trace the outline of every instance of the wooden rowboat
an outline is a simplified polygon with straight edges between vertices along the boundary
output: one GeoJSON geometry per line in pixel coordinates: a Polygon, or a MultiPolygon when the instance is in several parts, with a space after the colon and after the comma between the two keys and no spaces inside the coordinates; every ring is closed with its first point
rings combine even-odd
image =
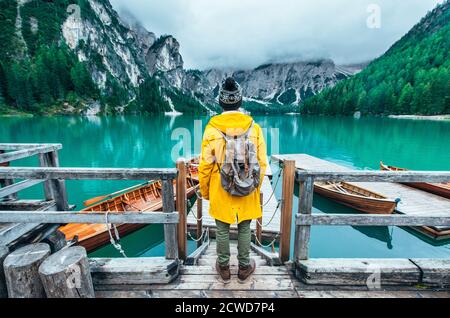
{"type": "MultiPolygon", "coordinates": [[[[431,193],[447,198],[450,198],[450,183],[403,183],[406,185],[412,187],[431,193]]],[[[407,169],[386,165],[382,162],[380,162],[380,166],[381,170],[386,171],[408,171],[407,169]]]]}
{"type": "Polygon", "coordinates": [[[316,182],[314,185],[315,192],[334,201],[362,212],[372,214],[393,214],[399,200],[392,200],[382,195],[350,183],[340,182],[316,182]]]}
{"type": "MultiPolygon", "coordinates": [[[[159,181],[151,181],[144,184],[138,185],[101,198],[105,198],[101,202],[95,203],[80,211],[81,213],[100,212],[108,212],[113,213],[130,212],[134,211],[139,212],[148,212],[152,211],[157,212],[162,210],[162,183],[159,181]]],[[[67,241],[74,241],[79,245],[85,247],[88,253],[110,243],[109,231],[106,224],[68,224],[58,229],[65,235],[67,241]]],[[[121,238],[146,226],[145,224],[116,224],[116,226],[121,238]]],[[[191,177],[187,177],[187,189],[186,191],[188,199],[192,198],[195,194],[197,183],[195,179],[198,174],[194,171],[188,171],[191,177]]],[[[112,231],[114,239],[114,231],[112,231]]],[[[174,186],[174,192],[176,187],[174,186]]]]}

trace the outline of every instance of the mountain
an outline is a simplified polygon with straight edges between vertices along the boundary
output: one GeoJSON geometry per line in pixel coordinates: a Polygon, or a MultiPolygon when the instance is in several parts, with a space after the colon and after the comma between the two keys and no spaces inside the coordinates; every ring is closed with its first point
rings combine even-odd
{"type": "Polygon", "coordinates": [[[179,51],[179,44],[171,35],[158,38],[143,27],[130,16],[120,17],[107,0],[1,0],[0,5],[0,39],[2,43],[0,50],[0,110],[42,113],[95,113],[99,111],[106,113],[127,112],[169,112],[174,110],[174,104],[179,103],[178,109],[187,112],[206,112],[205,108],[196,100],[177,89],[176,74],[184,65],[179,51]],[[161,81],[169,83],[166,87],[161,81]],[[173,101],[168,98],[173,95],[173,101]]]}
{"type": "Polygon", "coordinates": [[[450,113],[450,1],[447,0],[430,12],[416,25],[384,54],[369,65],[360,73],[350,79],[338,83],[334,88],[325,90],[320,94],[308,100],[303,104],[302,112],[308,114],[326,114],[330,115],[343,114],[348,115],[359,111],[363,114],[412,114],[433,115],[450,113]]]}
{"type": "Polygon", "coordinates": [[[220,83],[226,76],[233,76],[242,86],[245,98],[244,107],[254,112],[279,111],[283,112],[288,111],[297,111],[300,104],[310,97],[316,95],[324,89],[336,85],[339,81],[349,78],[363,69],[364,64],[344,66],[338,66],[331,60],[321,59],[321,60],[297,62],[293,63],[275,63],[262,65],[252,70],[230,70],[213,69],[202,72],[189,71],[184,85],[202,99],[213,101],[217,98],[220,83]]]}
{"type": "Polygon", "coordinates": [[[330,60],[322,60],[293,63],[276,63],[263,65],[253,70],[186,70],[180,51],[180,43],[171,35],[157,36],[143,27],[129,12],[118,14],[107,0],[0,0],[0,106],[0,113],[27,112],[42,114],[67,113],[91,114],[102,113],[149,113],[176,112],[189,113],[213,113],[219,110],[217,99],[219,84],[228,75],[233,75],[242,84],[246,98],[244,107],[253,112],[283,112],[298,111],[301,102],[359,71],[362,66],[337,66],[330,60]]]}

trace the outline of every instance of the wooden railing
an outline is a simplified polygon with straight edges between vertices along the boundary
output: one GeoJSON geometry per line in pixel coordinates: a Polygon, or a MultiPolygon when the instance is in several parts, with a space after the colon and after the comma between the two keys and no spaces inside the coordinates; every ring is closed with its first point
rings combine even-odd
{"type": "MultiPolygon", "coordinates": [[[[0,144],[0,167],[9,165],[13,161],[30,157],[37,155],[39,157],[40,167],[59,167],[58,150],[62,149],[62,144],[6,144],[0,144]]],[[[44,182],[44,190],[46,200],[54,200],[58,208],[62,210],[68,210],[67,198],[65,195],[65,186],[64,181],[56,180],[32,180],[28,179],[14,184],[14,178],[20,178],[13,175],[5,178],[0,178],[0,200],[17,200],[18,196],[17,195],[18,192],[44,182]]]]}
{"type": "Polygon", "coordinates": [[[0,222],[57,224],[62,223],[105,223],[105,212],[91,213],[80,213],[70,212],[65,184],[65,180],[161,180],[162,186],[162,207],[163,213],[137,213],[133,212],[116,214],[110,213],[107,220],[111,223],[150,224],[158,223],[164,225],[164,236],[167,259],[186,258],[186,240],[186,174],[184,161],[177,162],[178,169],[140,169],[118,168],[60,168],[56,151],[62,149],[62,145],[18,144],[0,144],[0,149],[4,151],[0,156],[0,163],[8,163],[13,160],[21,159],[34,155],[39,155],[41,167],[16,167],[0,166],[0,180],[8,181],[0,190],[0,198],[13,195],[13,200],[17,200],[17,192],[43,182],[46,200],[55,200],[57,212],[43,211],[39,212],[21,211],[0,211],[0,222]],[[174,181],[176,181],[177,197],[177,212],[175,208],[174,181]],[[14,184],[13,179],[27,179],[14,184]]]}
{"type": "Polygon", "coordinates": [[[299,182],[299,201],[298,212],[295,223],[294,254],[295,261],[307,260],[309,253],[309,246],[311,234],[310,230],[312,225],[323,226],[329,225],[370,226],[450,226],[450,217],[437,215],[423,217],[404,215],[350,215],[340,214],[312,215],[312,207],[315,181],[333,181],[362,182],[397,182],[402,183],[425,182],[435,183],[446,182],[450,182],[450,171],[408,171],[402,172],[376,171],[319,172],[300,170],[296,170],[296,181],[299,182]]]}

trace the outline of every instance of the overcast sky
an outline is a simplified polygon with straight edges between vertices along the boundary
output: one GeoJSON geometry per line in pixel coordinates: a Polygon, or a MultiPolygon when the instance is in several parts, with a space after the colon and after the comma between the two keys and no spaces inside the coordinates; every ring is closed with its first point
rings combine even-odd
{"type": "Polygon", "coordinates": [[[159,35],[166,34],[174,35],[179,41],[186,68],[194,68],[203,69],[217,67],[250,68],[267,62],[300,60],[314,58],[331,58],[340,64],[366,61],[379,56],[442,0],[274,0],[110,0],[117,11],[128,10],[149,30],[159,35]],[[377,10],[376,4],[380,10],[380,28],[376,18],[377,10]]]}

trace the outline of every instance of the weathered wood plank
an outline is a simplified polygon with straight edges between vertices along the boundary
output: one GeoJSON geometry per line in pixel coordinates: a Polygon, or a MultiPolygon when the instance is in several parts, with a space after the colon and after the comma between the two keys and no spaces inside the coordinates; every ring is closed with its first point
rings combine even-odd
{"type": "MultiPolygon", "coordinates": [[[[310,234],[311,226],[305,225],[301,226],[296,224],[296,228],[294,240],[294,260],[303,260],[308,259],[309,249],[310,234]]],[[[314,179],[310,177],[304,181],[300,182],[299,199],[299,214],[306,215],[311,215],[312,211],[313,196],[314,184],[314,179]]]]}
{"type": "MultiPolygon", "coordinates": [[[[0,178],[0,188],[4,188],[10,186],[14,184],[14,179],[4,179],[0,178]]],[[[6,197],[1,200],[0,201],[13,201],[18,200],[18,196],[17,193],[13,193],[6,197]]],[[[10,165],[9,161],[4,163],[0,163],[0,167],[9,167],[10,165]]],[[[0,155],[4,153],[5,152],[4,150],[0,150],[0,155]]]]}
{"type": "Polygon", "coordinates": [[[266,261],[268,266],[277,266],[282,265],[283,262],[281,261],[279,256],[277,253],[273,253],[266,250],[262,247],[255,245],[257,244],[251,243],[251,249],[258,255],[266,261]]]}
{"type": "MultiPolygon", "coordinates": [[[[65,180],[61,179],[51,179],[49,183],[53,196],[56,203],[57,210],[62,211],[67,211],[69,206],[68,201],[67,193],[65,184],[65,180]]],[[[55,151],[45,154],[48,159],[49,166],[54,167],[59,167],[59,160],[57,151],[55,151]]]]}
{"type": "Polygon", "coordinates": [[[119,259],[93,258],[89,260],[92,277],[94,284],[96,288],[103,285],[136,285],[159,284],[167,284],[174,280],[179,274],[179,260],[169,260],[159,257],[152,258],[135,258],[119,259]]]}
{"type": "MultiPolygon", "coordinates": [[[[212,258],[200,258],[197,263],[198,266],[212,266],[214,265],[216,261],[216,257],[212,258]]],[[[266,266],[267,264],[266,260],[265,260],[261,258],[254,258],[255,262],[257,266],[266,266]]],[[[238,260],[235,258],[231,258],[230,261],[230,266],[234,266],[238,264],[238,260]]]]}
{"type": "Polygon", "coordinates": [[[0,188],[0,198],[6,197],[10,195],[31,187],[35,185],[39,184],[43,182],[43,180],[25,180],[18,182],[2,188],[0,188]]]}
{"type": "MultiPolygon", "coordinates": [[[[197,222],[197,226],[196,230],[197,238],[201,237],[203,232],[203,207],[202,198],[197,198],[197,203],[196,201],[197,206],[196,208],[197,218],[196,216],[197,222]]],[[[202,244],[203,246],[203,242],[202,241],[198,241],[197,243],[197,247],[201,247],[202,244]]]]}
{"type": "Polygon", "coordinates": [[[411,291],[357,291],[325,290],[320,291],[310,290],[297,290],[275,291],[258,291],[236,290],[153,290],[131,291],[123,291],[109,290],[107,291],[96,291],[96,297],[101,298],[176,298],[180,299],[191,298],[260,298],[450,298],[450,292],[442,291],[425,291],[421,290],[411,291]]]}
{"type": "Polygon", "coordinates": [[[121,291],[126,290],[130,291],[145,290],[150,290],[153,292],[159,290],[167,290],[173,292],[177,290],[200,290],[205,291],[216,290],[220,291],[231,290],[264,291],[279,291],[294,290],[294,285],[289,275],[272,275],[264,276],[260,275],[252,276],[249,281],[243,284],[237,282],[237,280],[233,280],[228,284],[226,285],[218,281],[217,275],[184,275],[179,277],[169,284],[143,285],[126,286],[122,285],[96,285],[94,286],[97,291],[104,290],[114,290],[121,291]]]}
{"type": "Polygon", "coordinates": [[[54,202],[45,201],[41,200],[17,200],[19,201],[14,201],[0,202],[0,210],[9,211],[28,211],[39,210],[45,208],[45,207],[54,205],[54,202]]]}
{"type": "MultiPolygon", "coordinates": [[[[214,266],[185,266],[181,267],[180,271],[180,275],[217,275],[217,272],[214,266]]],[[[291,275],[288,269],[284,266],[260,266],[256,268],[254,275],[275,275],[279,276],[284,275],[291,275]]],[[[230,266],[230,270],[233,275],[237,275],[238,269],[238,265],[230,266]]]]}
{"type": "Polygon", "coordinates": [[[262,298],[270,299],[275,298],[297,298],[298,294],[293,290],[277,290],[273,291],[249,290],[251,291],[243,290],[194,290],[172,291],[157,290],[153,290],[149,292],[152,298],[189,298],[239,298],[237,299],[248,298],[253,299],[257,298],[261,299],[262,298]]]}
{"type": "Polygon", "coordinates": [[[110,290],[107,290],[103,291],[96,291],[95,294],[96,298],[105,299],[103,298],[110,299],[120,299],[129,298],[138,299],[147,298],[151,298],[151,294],[150,292],[145,290],[141,291],[122,291],[110,290]]]}
{"type": "Polygon", "coordinates": [[[137,168],[78,168],[34,167],[11,167],[7,168],[0,168],[0,179],[16,178],[25,179],[53,179],[76,180],[149,180],[165,178],[175,178],[177,174],[176,169],[159,169],[137,168]]]}
{"type": "Polygon", "coordinates": [[[450,286],[450,259],[410,259],[414,264],[419,267],[422,273],[422,283],[428,285],[443,287],[447,287],[450,286]]]}
{"type": "Polygon", "coordinates": [[[371,215],[359,214],[353,215],[336,214],[314,215],[308,215],[296,214],[296,225],[310,225],[333,226],[338,225],[361,226],[388,226],[392,225],[399,226],[450,226],[450,216],[441,216],[437,215],[429,216],[394,215],[371,215]]]}
{"type": "Polygon", "coordinates": [[[393,182],[404,183],[425,182],[432,183],[449,182],[450,178],[450,172],[446,171],[412,171],[406,172],[384,171],[361,171],[357,170],[353,171],[343,172],[308,171],[308,172],[301,170],[297,172],[297,180],[300,181],[305,179],[309,176],[313,176],[318,181],[337,181],[356,182],[360,181],[367,182],[393,182]]]}
{"type": "Polygon", "coordinates": [[[431,183],[450,182],[450,171],[407,171],[403,172],[397,171],[362,171],[358,170],[341,172],[325,171],[311,171],[297,170],[296,176],[298,181],[302,181],[311,176],[315,178],[318,181],[327,181],[366,182],[394,182],[403,183],[426,182],[431,183]]]}
{"type": "MultiPolygon", "coordinates": [[[[0,179],[0,188],[5,188],[10,186],[14,184],[14,179],[0,179]]],[[[3,199],[5,201],[18,200],[18,195],[17,193],[13,193],[3,199]]]]}
{"type": "MultiPolygon", "coordinates": [[[[178,250],[177,229],[177,225],[173,224],[164,224],[164,231],[166,258],[169,259],[178,259],[178,250]]],[[[162,179],[162,191],[163,211],[167,213],[172,212],[175,208],[174,196],[173,179],[162,179]]]]}
{"type": "MultiPolygon", "coordinates": [[[[17,223],[47,223],[51,224],[76,223],[105,224],[106,222],[106,212],[84,213],[80,213],[68,211],[0,211],[0,222],[17,223]]],[[[135,224],[174,224],[178,223],[178,212],[167,213],[155,212],[144,212],[140,213],[132,212],[126,212],[122,213],[108,213],[108,223],[118,224],[122,223],[135,224]]]]}
{"type": "Polygon", "coordinates": [[[370,288],[376,288],[385,285],[411,285],[420,283],[420,271],[417,266],[407,259],[311,259],[307,260],[302,260],[297,262],[296,271],[296,276],[306,284],[321,285],[367,286],[370,288]]]}
{"type": "MultiPolygon", "coordinates": [[[[26,234],[38,228],[41,225],[38,223],[0,223],[0,245],[10,246],[11,245],[26,234]]],[[[48,201],[44,202],[31,200],[29,206],[27,205],[29,201],[27,200],[19,200],[21,201],[4,203],[0,204],[1,209],[10,209],[8,208],[16,209],[14,208],[21,209],[25,208],[36,209],[36,211],[52,211],[56,210],[56,204],[52,201],[48,201]]]]}
{"type": "Polygon", "coordinates": [[[3,265],[3,263],[5,259],[9,253],[9,249],[5,246],[1,246],[0,244],[0,298],[7,298],[8,296],[6,282],[3,265]]]}
{"type": "Polygon", "coordinates": [[[29,245],[14,251],[7,256],[4,262],[4,268],[7,286],[8,294],[10,298],[45,298],[46,294],[38,273],[38,269],[41,264],[50,254],[50,248],[47,244],[40,243],[29,245]]]}
{"type": "Polygon", "coordinates": [[[45,146],[52,147],[56,150],[58,150],[62,149],[62,144],[49,144],[29,143],[0,143],[0,150],[5,150],[9,151],[16,150],[21,150],[27,148],[33,148],[45,146]]]}
{"type": "Polygon", "coordinates": [[[411,291],[405,291],[401,290],[397,291],[353,291],[349,290],[345,291],[339,290],[321,290],[315,291],[305,290],[296,290],[300,298],[397,298],[395,299],[402,298],[450,298],[450,292],[428,291],[421,290],[411,291]]]}
{"type": "MultiPolygon", "coordinates": [[[[50,180],[46,180],[44,184],[44,191],[45,199],[48,200],[54,200],[54,195],[52,191],[51,185],[51,181],[50,180]]],[[[42,167],[49,167],[51,166],[50,159],[48,155],[49,154],[39,154],[38,156],[41,168],[42,167]]]]}
{"type": "Polygon", "coordinates": [[[95,298],[94,290],[87,257],[86,251],[81,245],[64,249],[50,256],[43,261],[39,268],[39,274],[46,294],[48,298],[95,298]]]}
{"type": "Polygon", "coordinates": [[[198,261],[200,258],[200,257],[204,256],[209,246],[209,241],[208,241],[206,242],[205,242],[191,254],[188,256],[185,262],[185,265],[197,265],[198,261]]]}
{"type": "Polygon", "coordinates": [[[21,159],[29,157],[35,155],[43,153],[51,152],[62,148],[57,145],[41,145],[43,146],[29,147],[19,150],[13,151],[0,154],[0,163],[3,163],[21,159]]]}
{"type": "Polygon", "coordinates": [[[190,298],[297,298],[298,294],[294,290],[276,291],[257,291],[235,290],[160,290],[122,291],[111,290],[106,291],[97,291],[96,294],[98,298],[173,298],[181,299],[190,298]]]}

